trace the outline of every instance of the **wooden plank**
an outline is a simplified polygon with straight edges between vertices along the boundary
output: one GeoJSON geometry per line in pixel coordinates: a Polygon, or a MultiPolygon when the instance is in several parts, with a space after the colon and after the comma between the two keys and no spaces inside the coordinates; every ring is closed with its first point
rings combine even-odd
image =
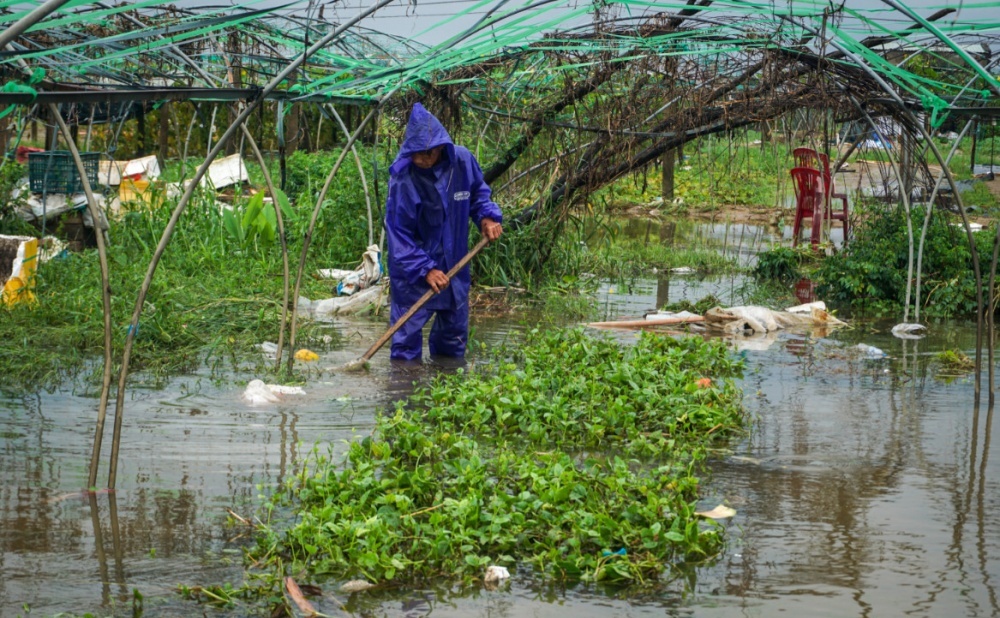
{"type": "Polygon", "coordinates": [[[647,319],[639,319],[601,322],[593,322],[586,325],[593,328],[603,328],[607,329],[616,328],[622,328],[629,329],[665,325],[705,322],[704,316],[690,316],[688,317],[670,317],[647,319]]]}

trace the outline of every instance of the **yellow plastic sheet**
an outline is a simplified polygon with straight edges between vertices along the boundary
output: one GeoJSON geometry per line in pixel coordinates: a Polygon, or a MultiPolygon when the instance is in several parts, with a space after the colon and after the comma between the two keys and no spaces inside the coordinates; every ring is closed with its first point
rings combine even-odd
{"type": "Polygon", "coordinates": [[[34,278],[37,265],[38,240],[34,238],[26,238],[19,243],[16,257],[14,258],[12,271],[10,276],[4,284],[1,299],[4,306],[8,307],[23,303],[33,304],[37,302],[33,292],[34,286],[34,278]]]}

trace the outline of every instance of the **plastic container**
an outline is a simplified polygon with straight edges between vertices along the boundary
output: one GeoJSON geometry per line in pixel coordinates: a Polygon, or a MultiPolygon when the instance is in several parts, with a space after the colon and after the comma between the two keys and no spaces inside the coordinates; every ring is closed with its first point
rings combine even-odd
{"type": "MultiPolygon", "coordinates": [[[[70,152],[66,151],[46,151],[28,154],[28,170],[30,190],[34,193],[59,193],[72,194],[81,192],[83,187],[80,175],[70,152]]],[[[96,187],[98,176],[100,153],[96,152],[80,153],[87,177],[92,187],[96,187]]]]}

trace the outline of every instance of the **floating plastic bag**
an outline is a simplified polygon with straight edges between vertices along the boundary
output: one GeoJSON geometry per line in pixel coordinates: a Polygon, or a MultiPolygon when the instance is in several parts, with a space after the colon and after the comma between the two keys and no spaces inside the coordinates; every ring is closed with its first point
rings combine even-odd
{"type": "Polygon", "coordinates": [[[345,315],[365,313],[385,303],[386,299],[385,291],[382,286],[374,286],[348,297],[338,297],[315,301],[312,305],[312,310],[314,317],[321,319],[336,315],[345,315]]]}
{"type": "Polygon", "coordinates": [[[300,361],[307,362],[315,361],[319,359],[319,355],[312,351],[304,348],[295,352],[294,357],[295,359],[300,361]]]}
{"type": "Polygon", "coordinates": [[[894,326],[891,331],[894,336],[901,339],[920,339],[924,337],[927,327],[923,325],[914,323],[901,323],[894,326]]]}
{"type": "Polygon", "coordinates": [[[282,401],[282,395],[304,395],[305,391],[301,387],[297,387],[265,384],[262,380],[256,379],[248,383],[247,387],[241,398],[248,404],[253,405],[275,403],[282,401]]]}
{"type": "Polygon", "coordinates": [[[873,359],[879,359],[884,358],[887,356],[884,351],[876,347],[864,343],[860,343],[855,347],[868,358],[873,359]]]}
{"type": "Polygon", "coordinates": [[[340,586],[340,591],[344,593],[350,593],[361,592],[375,587],[375,585],[365,580],[351,580],[346,582],[340,586]]]}

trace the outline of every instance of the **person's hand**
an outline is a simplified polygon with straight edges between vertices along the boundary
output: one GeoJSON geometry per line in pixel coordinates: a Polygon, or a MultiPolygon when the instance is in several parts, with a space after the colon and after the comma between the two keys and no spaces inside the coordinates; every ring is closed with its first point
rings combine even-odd
{"type": "Polygon", "coordinates": [[[449,286],[449,280],[446,274],[442,271],[438,269],[432,269],[425,277],[426,282],[428,283],[435,293],[439,293],[449,286]]]}
{"type": "Polygon", "coordinates": [[[496,240],[502,235],[502,225],[489,218],[483,218],[480,225],[482,234],[491,242],[496,240]]]}

